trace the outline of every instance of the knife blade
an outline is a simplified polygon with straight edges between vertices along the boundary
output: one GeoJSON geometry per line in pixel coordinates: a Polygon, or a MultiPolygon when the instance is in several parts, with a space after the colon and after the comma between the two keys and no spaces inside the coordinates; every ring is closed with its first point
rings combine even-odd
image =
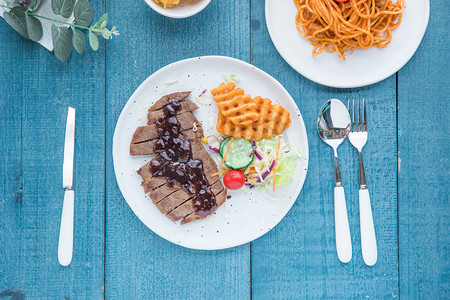
{"type": "Polygon", "coordinates": [[[64,153],[63,172],[63,188],[72,189],[73,185],[73,173],[74,151],[75,127],[75,109],[69,106],[68,112],[66,128],[65,139],[64,153]]]}
{"type": "Polygon", "coordinates": [[[74,202],[73,179],[74,148],[75,138],[75,109],[69,106],[66,127],[63,169],[63,186],[66,190],[65,191],[59,238],[58,251],[58,261],[63,266],[68,266],[71,262],[73,254],[73,236],[74,202]]]}

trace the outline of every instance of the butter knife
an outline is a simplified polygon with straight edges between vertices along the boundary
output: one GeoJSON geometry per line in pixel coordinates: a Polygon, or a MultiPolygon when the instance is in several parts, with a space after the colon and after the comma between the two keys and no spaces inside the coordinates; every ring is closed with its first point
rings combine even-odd
{"type": "Polygon", "coordinates": [[[58,261],[63,266],[67,266],[71,263],[73,252],[73,239],[74,217],[74,202],[73,179],[74,146],[75,138],[75,108],[69,107],[68,112],[65,137],[63,173],[63,187],[65,190],[59,237],[58,254],[58,261]]]}

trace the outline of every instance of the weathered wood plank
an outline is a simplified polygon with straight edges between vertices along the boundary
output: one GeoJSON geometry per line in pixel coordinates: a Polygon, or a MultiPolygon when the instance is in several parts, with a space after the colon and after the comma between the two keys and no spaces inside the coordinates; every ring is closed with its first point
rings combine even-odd
{"type": "Polygon", "coordinates": [[[396,110],[396,81],[394,76],[378,84],[369,87],[350,90],[341,90],[328,88],[315,84],[295,72],[278,54],[269,37],[265,22],[263,2],[254,0],[251,7],[251,35],[252,63],[266,71],[280,81],[292,95],[300,109],[306,125],[309,140],[310,162],[308,174],[302,192],[291,210],[283,221],[269,233],[252,243],[252,277],[253,295],[255,299],[287,299],[310,298],[319,299],[372,298],[376,299],[398,297],[397,199],[396,110]],[[350,263],[344,265],[338,260],[335,248],[333,194],[334,183],[332,149],[321,141],[317,133],[316,126],[317,114],[322,104],[330,98],[338,98],[345,101],[354,97],[365,97],[368,102],[369,132],[369,141],[364,149],[366,172],[370,193],[371,191],[375,226],[378,239],[379,261],[374,267],[364,266],[360,247],[358,192],[358,160],[356,150],[347,142],[339,147],[339,152],[342,176],[346,195],[353,249],[353,257],[350,263]]]}
{"type": "MultiPolygon", "coordinates": [[[[22,158],[20,149],[22,149],[22,101],[17,101],[15,97],[22,98],[22,71],[19,67],[7,77],[9,83],[8,92],[16,97],[7,96],[3,93],[0,97],[0,138],[1,142],[0,155],[0,172],[1,176],[0,193],[0,232],[0,295],[23,295],[22,287],[15,282],[15,275],[20,264],[17,253],[20,249],[22,238],[17,233],[22,221],[21,216],[23,200],[23,187],[22,158]],[[12,256],[14,259],[10,260],[12,256]]],[[[21,47],[15,48],[20,51],[23,46],[22,38],[18,34],[14,34],[12,29],[7,27],[5,22],[0,20],[0,51],[3,55],[0,64],[2,67],[2,78],[6,78],[5,69],[6,64],[12,69],[11,61],[15,58],[18,59],[23,57],[24,53],[14,53],[11,49],[11,43],[21,47]]]]}
{"type": "Polygon", "coordinates": [[[121,31],[120,42],[107,44],[107,204],[106,227],[106,297],[117,299],[140,299],[144,298],[161,299],[245,299],[250,297],[250,254],[249,245],[222,251],[194,251],[174,245],[155,235],[134,215],[119,191],[114,174],[111,149],[115,124],[124,105],[133,92],[147,77],[160,68],[174,61],[195,56],[215,54],[233,56],[249,62],[249,5],[247,1],[214,1],[201,13],[188,19],[174,20],[160,16],[147,7],[144,1],[139,1],[124,11],[120,1],[108,0],[107,7],[110,17],[121,31]]]}
{"type": "MultiPolygon", "coordinates": [[[[99,299],[103,297],[104,189],[104,62],[103,50],[97,53],[89,51],[82,57],[74,53],[68,63],[60,63],[57,58],[39,45],[23,39],[0,18],[0,77],[3,83],[0,99],[0,170],[2,177],[0,188],[0,298],[14,295],[34,299],[46,297],[56,299],[94,298],[99,299]],[[64,137],[67,108],[70,104],[77,109],[74,186],[75,192],[75,233],[73,262],[68,268],[60,266],[57,259],[58,235],[64,192],[62,188],[62,170],[64,137]]],[[[94,2],[95,12],[101,13],[104,8],[102,2],[94,2]]]]}
{"type": "Polygon", "coordinates": [[[450,299],[450,264],[449,255],[450,233],[449,186],[450,150],[448,136],[450,130],[449,113],[446,106],[450,99],[448,91],[449,84],[450,56],[448,50],[450,46],[450,35],[448,30],[450,23],[447,1],[431,1],[431,11],[428,28],[423,41],[414,57],[399,73],[398,109],[399,127],[398,132],[399,154],[399,204],[400,290],[401,297],[405,299],[450,299]]]}

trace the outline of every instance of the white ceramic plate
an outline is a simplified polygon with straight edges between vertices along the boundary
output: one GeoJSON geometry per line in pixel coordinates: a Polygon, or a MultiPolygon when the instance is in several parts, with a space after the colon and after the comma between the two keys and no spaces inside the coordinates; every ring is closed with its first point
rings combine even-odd
{"type": "Polygon", "coordinates": [[[312,55],[312,45],[297,31],[295,20],[297,10],[293,0],[266,0],[265,12],[267,26],[272,40],[277,50],[289,65],[302,75],[315,82],[327,86],[341,88],[349,88],[365,86],[378,82],[392,75],[405,65],[416,51],[423,37],[428,23],[429,13],[429,0],[406,0],[406,7],[403,14],[402,22],[398,28],[393,31],[392,43],[383,49],[373,47],[367,50],[355,50],[353,54],[347,55],[345,62],[335,53],[324,52],[317,56],[312,55]]]}
{"type": "Polygon", "coordinates": [[[183,60],[169,65],[159,70],[142,83],[127,102],[118,120],[113,140],[113,156],[115,173],[120,190],[131,208],[144,224],[157,234],[173,243],[196,249],[220,249],[240,245],[251,241],[266,233],[279,223],[289,210],[299,195],[307,172],[308,160],[308,142],[304,123],[300,113],[293,99],[280,83],[266,73],[251,65],[236,59],[218,56],[207,56],[183,60]],[[303,157],[298,160],[298,166],[292,183],[287,187],[277,187],[274,199],[270,199],[254,189],[248,193],[243,190],[229,191],[230,198],[212,216],[182,226],[161,214],[140,185],[142,179],[135,171],[149,161],[150,157],[133,157],[128,153],[132,136],[137,127],[146,124],[147,109],[163,95],[175,92],[188,90],[192,91],[191,100],[196,101],[195,99],[204,89],[208,89],[207,96],[208,104],[198,104],[200,108],[193,113],[202,123],[206,134],[214,134],[216,118],[218,111],[209,91],[224,81],[224,74],[237,74],[242,81],[237,85],[243,88],[249,95],[267,97],[283,106],[290,112],[292,123],[284,133],[293,145],[301,151],[303,157]]]}
{"type": "Polygon", "coordinates": [[[180,4],[169,8],[164,9],[162,5],[158,4],[153,0],[145,0],[146,3],[154,10],[160,14],[172,18],[186,18],[195,15],[201,11],[209,4],[211,0],[203,0],[193,1],[181,0],[180,4]]]}

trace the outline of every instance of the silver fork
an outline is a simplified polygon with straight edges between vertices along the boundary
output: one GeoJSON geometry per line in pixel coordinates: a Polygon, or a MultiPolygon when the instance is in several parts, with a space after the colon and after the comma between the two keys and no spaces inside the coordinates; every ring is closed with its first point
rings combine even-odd
{"type": "Polygon", "coordinates": [[[369,193],[367,187],[364,168],[361,151],[367,141],[368,136],[367,129],[367,118],[365,100],[363,97],[362,103],[363,114],[361,117],[361,102],[359,99],[358,102],[357,115],[358,119],[355,118],[355,100],[352,101],[352,109],[350,106],[350,100],[348,100],[348,105],[347,107],[352,117],[351,131],[348,136],[351,143],[359,152],[359,181],[360,185],[359,194],[360,222],[362,254],[364,261],[368,266],[373,266],[377,260],[377,247],[372,212],[369,193]]]}

